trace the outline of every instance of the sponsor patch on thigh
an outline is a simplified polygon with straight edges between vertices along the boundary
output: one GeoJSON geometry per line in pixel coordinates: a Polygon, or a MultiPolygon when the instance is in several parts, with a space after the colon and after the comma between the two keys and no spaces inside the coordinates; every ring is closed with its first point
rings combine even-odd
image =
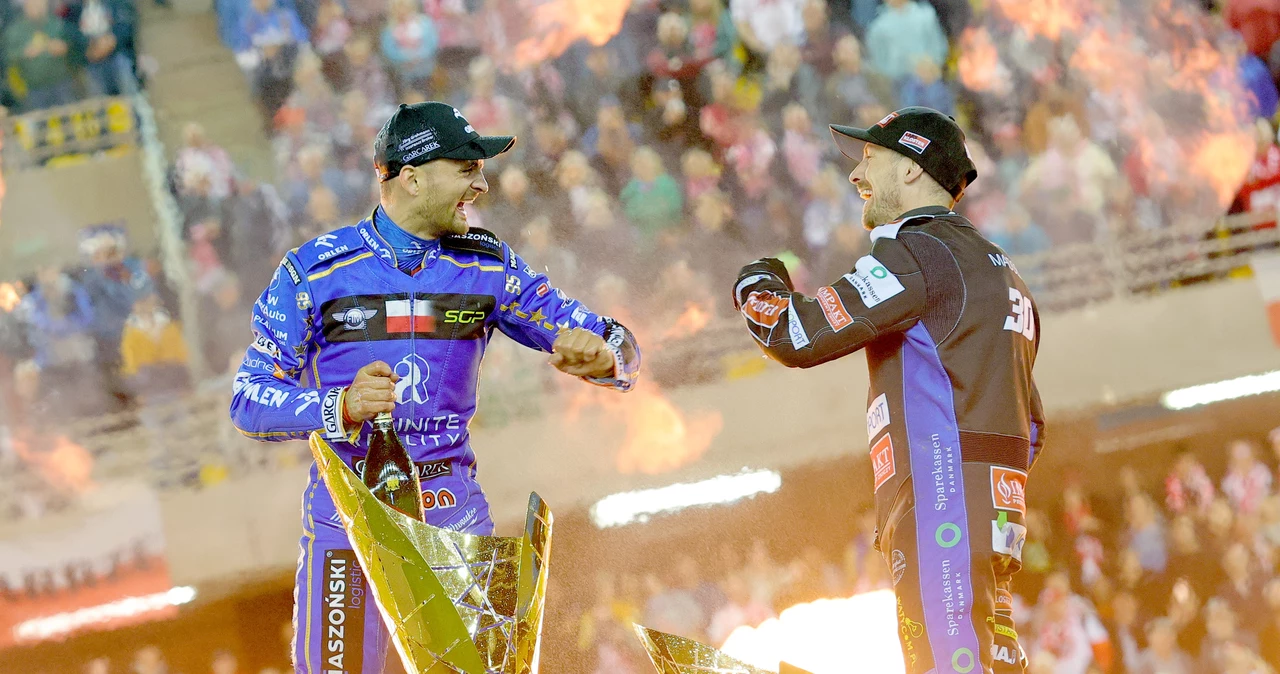
{"type": "Polygon", "coordinates": [[[366,609],[371,597],[366,579],[353,550],[330,550],[325,552],[323,568],[324,574],[320,588],[323,599],[320,623],[322,631],[320,638],[323,671],[359,671],[363,665],[363,647],[366,609]]]}

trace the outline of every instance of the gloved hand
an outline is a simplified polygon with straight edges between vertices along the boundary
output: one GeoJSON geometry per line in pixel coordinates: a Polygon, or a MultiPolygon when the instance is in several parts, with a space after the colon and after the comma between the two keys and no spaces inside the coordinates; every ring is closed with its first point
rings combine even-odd
{"type": "Polygon", "coordinates": [[[733,292],[733,300],[735,309],[740,309],[746,289],[752,285],[766,278],[775,278],[784,285],[788,291],[795,290],[784,262],[776,258],[766,257],[757,260],[743,267],[740,271],[733,292]]]}

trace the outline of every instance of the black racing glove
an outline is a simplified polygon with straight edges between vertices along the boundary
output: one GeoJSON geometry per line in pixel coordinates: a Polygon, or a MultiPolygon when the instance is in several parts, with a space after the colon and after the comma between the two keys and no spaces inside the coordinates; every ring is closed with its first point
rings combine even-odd
{"type": "Polygon", "coordinates": [[[735,310],[740,309],[744,294],[747,289],[756,283],[767,278],[775,279],[784,285],[788,291],[795,290],[784,263],[777,258],[767,257],[757,260],[743,267],[740,271],[733,292],[733,299],[735,310]]]}

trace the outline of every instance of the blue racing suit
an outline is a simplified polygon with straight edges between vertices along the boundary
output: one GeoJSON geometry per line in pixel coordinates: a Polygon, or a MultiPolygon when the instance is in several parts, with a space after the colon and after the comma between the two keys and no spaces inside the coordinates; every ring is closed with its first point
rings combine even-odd
{"type": "MultiPolygon", "coordinates": [[[[379,209],[371,219],[322,235],[285,255],[270,284],[255,303],[252,319],[253,341],[235,378],[230,417],[243,434],[264,441],[301,439],[318,429],[345,461],[360,473],[367,448],[369,426],[347,427],[342,416],[344,392],[360,368],[381,359],[397,373],[395,428],[418,467],[428,524],[486,536],[493,533],[487,501],[476,480],[476,463],[467,428],[477,405],[477,382],[484,350],[495,328],[525,346],[549,352],[559,331],[582,326],[603,337],[615,360],[615,377],[590,381],[626,392],[640,372],[640,354],[631,332],[613,319],[595,314],[551,285],[547,279],[490,232],[475,227],[468,232],[422,243],[422,262],[411,276],[398,268],[397,251],[378,230],[389,221],[379,209]]],[[[295,664],[297,672],[381,672],[388,638],[377,609],[368,605],[370,593],[329,494],[312,466],[303,501],[303,532],[295,595],[295,664]]]]}

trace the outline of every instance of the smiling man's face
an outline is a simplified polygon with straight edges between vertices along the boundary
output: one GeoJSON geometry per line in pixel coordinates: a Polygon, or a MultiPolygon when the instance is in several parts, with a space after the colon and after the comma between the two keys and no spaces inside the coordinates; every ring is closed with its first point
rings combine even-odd
{"type": "Polygon", "coordinates": [[[488,191],[489,187],[483,173],[484,160],[463,160],[440,158],[412,168],[418,183],[419,192],[414,199],[419,218],[426,230],[421,234],[435,237],[451,234],[465,234],[468,230],[467,218],[463,207],[488,191]]]}
{"type": "Polygon", "coordinates": [[[895,152],[871,143],[864,143],[863,158],[850,175],[849,180],[858,190],[860,195],[864,200],[862,223],[865,229],[869,230],[892,221],[902,213],[901,196],[901,187],[903,183],[903,172],[900,163],[907,159],[895,152]]]}

